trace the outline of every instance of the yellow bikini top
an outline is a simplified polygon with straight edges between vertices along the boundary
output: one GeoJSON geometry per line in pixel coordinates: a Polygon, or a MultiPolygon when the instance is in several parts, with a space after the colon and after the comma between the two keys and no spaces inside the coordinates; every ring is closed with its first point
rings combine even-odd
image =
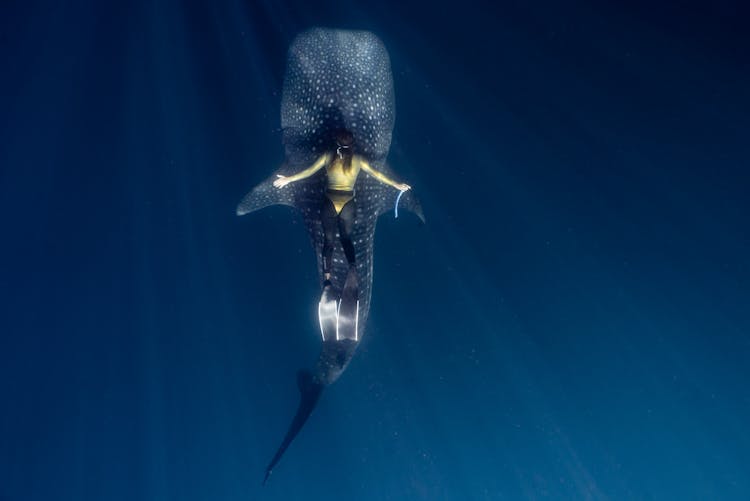
{"type": "Polygon", "coordinates": [[[356,156],[352,158],[351,165],[347,172],[344,167],[344,160],[336,156],[332,161],[328,163],[326,167],[327,179],[327,188],[334,190],[353,191],[359,173],[361,169],[361,163],[356,156]]]}

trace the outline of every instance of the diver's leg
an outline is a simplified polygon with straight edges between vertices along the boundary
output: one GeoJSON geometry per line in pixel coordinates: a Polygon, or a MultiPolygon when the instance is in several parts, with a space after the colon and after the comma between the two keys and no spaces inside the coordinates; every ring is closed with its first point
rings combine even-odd
{"type": "Polygon", "coordinates": [[[323,267],[324,279],[326,282],[330,281],[330,277],[332,268],[332,259],[337,227],[337,216],[335,208],[331,200],[325,196],[321,210],[321,221],[323,228],[324,236],[323,251],[322,255],[323,259],[323,267]]]}
{"type": "Polygon", "coordinates": [[[356,207],[353,200],[351,200],[345,204],[338,216],[338,226],[340,239],[345,255],[350,266],[354,266],[356,259],[356,254],[352,238],[352,234],[356,212],[356,207]]]}
{"type": "Polygon", "coordinates": [[[323,341],[336,340],[336,331],[338,319],[338,293],[334,292],[330,278],[332,270],[332,260],[337,228],[337,216],[335,208],[331,200],[325,196],[321,210],[321,222],[323,229],[323,251],[322,255],[324,279],[322,292],[318,308],[319,322],[323,341]]]}
{"type": "Polygon", "coordinates": [[[337,319],[337,339],[350,339],[358,342],[359,300],[358,278],[355,262],[355,250],[352,238],[356,208],[354,202],[349,200],[339,213],[338,223],[340,238],[349,266],[349,270],[341,294],[337,319]]]}

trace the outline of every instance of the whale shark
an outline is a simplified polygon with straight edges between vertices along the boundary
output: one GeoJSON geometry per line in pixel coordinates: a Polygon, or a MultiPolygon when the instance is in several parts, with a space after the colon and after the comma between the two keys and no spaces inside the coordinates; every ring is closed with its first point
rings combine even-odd
{"type": "MultiPolygon", "coordinates": [[[[237,206],[237,215],[241,216],[272,205],[292,206],[300,212],[317,256],[318,272],[322,282],[323,270],[322,252],[324,233],[320,218],[320,208],[325,196],[326,182],[324,171],[280,189],[272,185],[278,175],[287,176],[306,168],[324,152],[336,150],[334,131],[345,129],[353,133],[355,151],[377,169],[393,179],[398,179],[386,161],[391,144],[395,115],[393,80],[388,52],[379,38],[370,32],[314,28],[298,35],[289,46],[281,100],[281,126],[285,157],[283,165],[250,191],[237,206]]],[[[266,468],[264,483],[315,407],[325,387],[336,381],[349,364],[364,334],[372,296],[374,235],[378,217],[396,207],[409,210],[425,221],[423,210],[412,190],[400,192],[363,173],[356,180],[354,200],[357,209],[352,235],[356,253],[356,269],[351,271],[339,241],[334,248],[331,285],[324,291],[319,312],[322,343],[317,362],[312,370],[300,370],[296,376],[301,402],[280,446],[266,468]],[[347,299],[348,283],[356,279],[356,297],[347,299]],[[334,333],[324,327],[334,314],[336,328],[334,333]],[[339,336],[341,326],[353,329],[353,335],[339,336]],[[336,305],[325,319],[326,305],[336,305]],[[325,300],[327,295],[334,298],[333,302],[325,300]]]]}

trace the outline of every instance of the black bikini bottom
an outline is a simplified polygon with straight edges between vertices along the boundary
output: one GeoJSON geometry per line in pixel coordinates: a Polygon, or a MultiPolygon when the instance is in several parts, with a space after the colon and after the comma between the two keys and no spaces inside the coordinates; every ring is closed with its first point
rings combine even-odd
{"type": "Polygon", "coordinates": [[[327,194],[345,196],[349,196],[353,197],[355,193],[354,192],[353,190],[343,190],[331,189],[327,189],[326,192],[327,194]]]}

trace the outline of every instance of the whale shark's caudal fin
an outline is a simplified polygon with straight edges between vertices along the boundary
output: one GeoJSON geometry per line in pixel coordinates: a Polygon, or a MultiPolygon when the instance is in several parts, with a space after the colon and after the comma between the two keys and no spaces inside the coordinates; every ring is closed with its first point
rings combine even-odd
{"type": "Polygon", "coordinates": [[[314,409],[325,387],[335,382],[343,372],[350,361],[359,343],[351,339],[343,339],[339,341],[333,339],[324,341],[314,372],[306,370],[300,370],[297,375],[297,381],[300,394],[300,402],[296,413],[280,446],[267,467],[263,483],[265,484],[268,478],[288,447],[297,435],[314,409]]]}
{"type": "Polygon", "coordinates": [[[265,484],[273,469],[279,461],[288,447],[299,432],[314,409],[319,399],[324,387],[324,385],[315,381],[311,372],[307,370],[300,370],[297,375],[297,381],[300,394],[300,402],[297,411],[281,444],[271,461],[267,466],[263,484],[265,484]]]}

